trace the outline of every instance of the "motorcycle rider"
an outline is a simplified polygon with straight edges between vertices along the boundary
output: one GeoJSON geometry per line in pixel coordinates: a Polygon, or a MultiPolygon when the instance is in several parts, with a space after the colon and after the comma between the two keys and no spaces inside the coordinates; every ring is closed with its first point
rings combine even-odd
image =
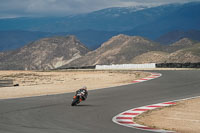
{"type": "Polygon", "coordinates": [[[84,102],[87,98],[88,94],[87,88],[88,87],[84,86],[83,87],[76,91],[76,95],[79,93],[77,92],[81,92],[81,94],[83,94],[81,98],[84,102]]]}

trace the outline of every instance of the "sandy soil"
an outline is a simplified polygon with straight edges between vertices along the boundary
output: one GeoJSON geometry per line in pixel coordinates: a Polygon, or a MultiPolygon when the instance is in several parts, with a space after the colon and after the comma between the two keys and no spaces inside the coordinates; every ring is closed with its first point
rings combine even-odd
{"type": "Polygon", "coordinates": [[[0,71],[0,80],[5,79],[12,79],[14,82],[14,84],[19,84],[19,86],[15,87],[4,87],[0,88],[0,99],[11,98],[23,97],[34,96],[43,95],[56,94],[69,92],[73,92],[83,86],[87,86],[89,90],[92,89],[102,88],[122,85],[127,84],[136,79],[145,77],[149,75],[149,73],[140,72],[132,71],[94,71],[90,70],[92,71],[63,71],[45,72],[23,71],[0,71]]]}
{"type": "Polygon", "coordinates": [[[166,129],[176,131],[179,133],[199,133],[200,131],[200,98],[194,98],[196,99],[192,99],[178,102],[177,105],[169,106],[171,107],[166,107],[147,112],[137,117],[136,117],[134,121],[143,125],[146,125],[150,127],[161,129],[166,129]]]}

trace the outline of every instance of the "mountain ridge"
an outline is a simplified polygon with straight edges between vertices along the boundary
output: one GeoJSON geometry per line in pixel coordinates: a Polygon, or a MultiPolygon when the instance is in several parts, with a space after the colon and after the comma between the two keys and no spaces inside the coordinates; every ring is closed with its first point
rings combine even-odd
{"type": "Polygon", "coordinates": [[[98,49],[91,51],[88,50],[75,36],[59,37],[43,38],[27,45],[19,49],[12,51],[4,52],[0,52],[0,69],[29,70],[46,70],[58,68],[77,67],[85,66],[102,65],[119,64],[142,63],[154,63],[173,62],[177,62],[181,63],[190,61],[191,62],[200,62],[200,43],[186,38],[184,38],[170,45],[166,46],[147,39],[143,37],[137,36],[130,36],[122,34],[114,36],[107,41],[102,44],[98,49]]]}
{"type": "Polygon", "coordinates": [[[78,40],[77,40],[75,36],[69,36],[65,37],[61,37],[43,38],[34,42],[30,43],[27,45],[19,49],[5,53],[0,56],[0,68],[3,69],[26,70],[46,70],[56,68],[63,65],[68,63],[86,54],[86,53],[90,51],[78,40]]]}
{"type": "MultiPolygon", "coordinates": [[[[173,4],[163,5],[155,7],[150,8],[146,8],[142,10],[132,12],[124,14],[123,11],[116,17],[108,17],[105,15],[110,13],[109,9],[102,10],[93,12],[87,14],[54,18],[50,17],[44,18],[26,18],[4,19],[0,19],[0,30],[30,30],[34,31],[57,32],[69,32],[86,30],[90,29],[94,30],[115,31],[125,31],[132,30],[136,33],[140,32],[144,30],[149,30],[147,25],[155,25],[159,26],[162,25],[170,31],[172,27],[173,28],[187,26],[184,28],[190,29],[194,29],[194,25],[198,29],[200,29],[197,22],[198,22],[199,18],[198,14],[199,10],[200,2],[190,2],[192,3],[178,4],[173,4]],[[184,25],[192,22],[193,25],[184,25]],[[169,23],[168,27],[165,23],[169,23]],[[102,11],[105,11],[102,16],[102,11]],[[189,19],[191,21],[185,21],[189,19]],[[180,21],[184,21],[181,24],[180,21]],[[187,15],[190,14],[190,16],[187,15]]],[[[112,14],[117,14],[114,12],[119,12],[118,8],[113,8],[113,10],[116,9],[112,14]]],[[[127,10],[126,8],[119,8],[122,9],[127,10]]],[[[154,27],[149,27],[150,29],[154,27]]]]}
{"type": "Polygon", "coordinates": [[[140,54],[151,50],[158,50],[160,46],[159,44],[153,42],[142,37],[136,36],[130,36],[121,34],[116,36],[115,36],[110,39],[106,42],[105,42],[97,49],[88,53],[84,56],[76,60],[75,60],[63,67],[73,66],[84,66],[100,64],[113,64],[120,63],[118,64],[128,63],[131,59],[140,54]]]}

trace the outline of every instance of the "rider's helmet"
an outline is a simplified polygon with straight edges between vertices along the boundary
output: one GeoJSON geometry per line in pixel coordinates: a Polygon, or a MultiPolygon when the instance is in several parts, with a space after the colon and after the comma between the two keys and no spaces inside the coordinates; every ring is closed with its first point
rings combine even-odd
{"type": "Polygon", "coordinates": [[[88,87],[84,86],[81,88],[87,90],[87,88],[88,87]]]}

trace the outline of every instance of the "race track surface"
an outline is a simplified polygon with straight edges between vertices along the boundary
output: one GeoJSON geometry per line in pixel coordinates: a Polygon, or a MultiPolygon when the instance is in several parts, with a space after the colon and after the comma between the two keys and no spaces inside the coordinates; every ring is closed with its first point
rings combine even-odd
{"type": "Polygon", "coordinates": [[[0,100],[0,133],[148,133],[148,131],[144,131],[127,127],[121,126],[112,122],[112,118],[119,113],[129,109],[146,105],[179,99],[200,95],[200,71],[155,71],[159,73],[162,73],[162,77],[152,80],[145,82],[118,87],[96,90],[89,91],[89,93],[87,101],[83,102],[78,106],[74,107],[71,107],[71,100],[74,94],[74,93],[50,96],[44,96],[28,98],[4,100],[0,100]]]}

